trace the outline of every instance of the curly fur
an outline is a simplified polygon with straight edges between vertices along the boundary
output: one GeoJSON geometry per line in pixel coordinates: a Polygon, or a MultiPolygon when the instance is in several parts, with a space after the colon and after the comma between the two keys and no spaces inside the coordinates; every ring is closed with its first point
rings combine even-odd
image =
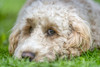
{"type": "Polygon", "coordinates": [[[88,50],[92,47],[92,48],[100,46],[100,6],[92,1],[93,0],[28,0],[25,5],[20,12],[17,20],[15,25],[12,30],[12,32],[9,39],[10,42],[9,49],[10,54],[14,54],[14,56],[20,59],[22,58],[21,56],[22,52],[27,51],[32,52],[36,54],[36,56],[34,59],[34,61],[44,61],[45,59],[45,58],[49,61],[55,60],[56,59],[56,55],[59,55],[59,57],[72,56],[80,56],[82,52],[84,52],[88,50]],[[50,28],[51,28],[56,31],[56,34],[52,36],[47,36],[47,35],[46,31],[50,28]]]}

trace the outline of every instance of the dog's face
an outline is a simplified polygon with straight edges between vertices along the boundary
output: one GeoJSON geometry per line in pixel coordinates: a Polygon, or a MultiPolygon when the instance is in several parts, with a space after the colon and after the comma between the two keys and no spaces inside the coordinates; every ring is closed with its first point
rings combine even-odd
{"type": "Polygon", "coordinates": [[[82,53],[81,52],[88,50],[90,48],[91,40],[90,30],[89,26],[86,21],[85,21],[78,16],[78,15],[73,12],[73,15],[72,12],[67,10],[66,8],[61,8],[63,7],[56,8],[55,5],[52,9],[52,6],[47,7],[43,7],[43,9],[36,8],[32,9],[34,8],[30,6],[31,7],[27,8],[25,13],[23,17],[20,17],[23,19],[19,21],[21,22],[19,23],[17,23],[14,28],[12,34],[10,36],[10,43],[9,50],[12,55],[14,52],[14,56],[20,59],[22,58],[29,57],[31,61],[44,61],[45,59],[49,61],[55,60],[57,56],[61,57],[70,56],[70,55],[74,56],[78,56],[82,53]]]}

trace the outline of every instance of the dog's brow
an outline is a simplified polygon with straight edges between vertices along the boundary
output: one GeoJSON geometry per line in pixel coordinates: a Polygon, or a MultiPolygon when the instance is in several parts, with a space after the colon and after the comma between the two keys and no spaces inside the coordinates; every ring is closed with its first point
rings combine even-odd
{"type": "Polygon", "coordinates": [[[52,28],[53,29],[56,31],[57,31],[59,27],[54,23],[52,22],[46,21],[45,25],[43,25],[43,32],[47,31],[47,30],[52,28]]]}
{"type": "Polygon", "coordinates": [[[26,21],[27,23],[34,27],[35,25],[36,27],[36,24],[37,20],[33,18],[27,18],[26,21]]]}
{"type": "Polygon", "coordinates": [[[35,19],[29,18],[25,19],[28,21],[26,22],[32,24],[34,20],[35,19]]]}

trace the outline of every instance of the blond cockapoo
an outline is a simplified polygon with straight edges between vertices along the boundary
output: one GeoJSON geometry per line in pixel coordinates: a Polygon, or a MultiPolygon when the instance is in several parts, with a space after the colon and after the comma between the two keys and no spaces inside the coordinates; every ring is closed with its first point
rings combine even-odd
{"type": "Polygon", "coordinates": [[[63,57],[61,58],[68,56],[80,56],[82,52],[84,52],[88,50],[92,47],[99,47],[100,43],[100,6],[92,1],[93,0],[28,0],[25,5],[20,12],[16,23],[12,30],[12,32],[9,39],[10,43],[9,48],[9,53],[15,55],[13,56],[19,58],[19,59],[28,57],[30,61],[37,61],[41,62],[45,60],[52,61],[56,59],[56,56],[63,57]]]}

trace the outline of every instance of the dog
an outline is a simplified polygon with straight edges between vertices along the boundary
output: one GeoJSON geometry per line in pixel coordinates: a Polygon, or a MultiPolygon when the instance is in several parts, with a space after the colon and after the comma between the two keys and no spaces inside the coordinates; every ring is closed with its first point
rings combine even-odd
{"type": "Polygon", "coordinates": [[[76,56],[80,56],[82,53],[87,51],[91,49],[92,48],[96,47],[96,48],[100,47],[100,6],[92,0],[27,0],[25,4],[21,10],[18,17],[15,25],[12,30],[12,32],[9,38],[10,45],[9,46],[9,53],[15,57],[16,58],[21,59],[25,58],[29,58],[29,61],[43,62],[44,61],[54,61],[59,55],[59,58],[63,58],[71,56],[73,57],[76,56]]]}

